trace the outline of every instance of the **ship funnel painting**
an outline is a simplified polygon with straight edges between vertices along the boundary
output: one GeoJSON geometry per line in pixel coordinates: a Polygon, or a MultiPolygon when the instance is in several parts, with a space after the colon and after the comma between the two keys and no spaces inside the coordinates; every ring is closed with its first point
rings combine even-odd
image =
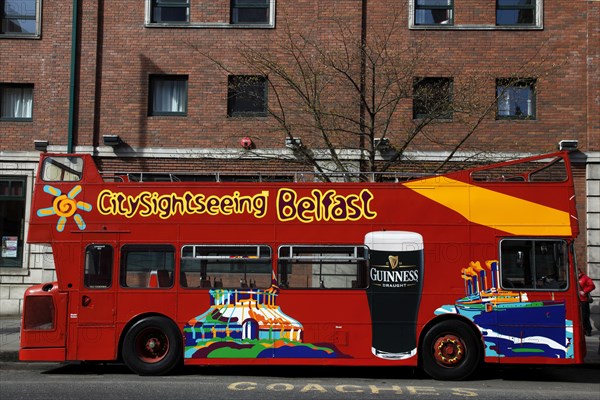
{"type": "MultiPolygon", "coordinates": [[[[536,357],[573,358],[573,322],[566,319],[565,301],[544,300],[530,301],[526,292],[501,290],[500,285],[498,260],[484,261],[485,268],[479,261],[471,261],[468,266],[459,270],[464,283],[465,297],[458,299],[454,305],[443,305],[435,311],[435,315],[450,314],[457,314],[472,320],[484,336],[486,356],[503,357],[520,357],[527,356],[536,357]],[[513,321],[523,321],[517,325],[513,321]]],[[[538,292],[542,296],[551,296],[546,292],[538,292]]]]}

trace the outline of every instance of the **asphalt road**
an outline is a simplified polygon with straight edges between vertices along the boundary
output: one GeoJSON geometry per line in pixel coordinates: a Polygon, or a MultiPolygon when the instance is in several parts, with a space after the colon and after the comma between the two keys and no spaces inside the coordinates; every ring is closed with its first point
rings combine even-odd
{"type": "Polygon", "coordinates": [[[600,400],[600,366],[538,367],[485,368],[475,379],[462,382],[444,382],[432,380],[410,368],[377,368],[277,367],[187,367],[173,376],[159,377],[142,377],[131,373],[122,365],[56,364],[2,362],[0,366],[0,392],[2,400],[23,399],[78,399],[91,400],[156,399],[260,399],[277,398],[277,400],[294,399],[452,399],[469,398],[503,400],[536,399],[549,399],[566,400],[575,399],[600,400]]]}

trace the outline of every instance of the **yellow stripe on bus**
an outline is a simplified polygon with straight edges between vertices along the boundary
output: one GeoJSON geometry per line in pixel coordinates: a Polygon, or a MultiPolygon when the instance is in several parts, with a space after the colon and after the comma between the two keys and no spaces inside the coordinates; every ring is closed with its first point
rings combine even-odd
{"type": "Polygon", "coordinates": [[[572,235],[569,213],[512,196],[444,177],[436,177],[417,181],[404,183],[406,187],[460,214],[471,222],[486,226],[516,235],[533,235],[568,236],[572,235]]]}

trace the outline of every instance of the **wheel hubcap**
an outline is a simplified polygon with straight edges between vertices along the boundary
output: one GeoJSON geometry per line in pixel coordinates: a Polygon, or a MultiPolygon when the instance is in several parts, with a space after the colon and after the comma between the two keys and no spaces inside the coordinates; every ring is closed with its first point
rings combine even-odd
{"type": "Polygon", "coordinates": [[[464,345],[460,339],[453,335],[446,335],[437,339],[434,344],[434,356],[437,363],[444,366],[455,366],[463,360],[465,353],[464,345]]]}
{"type": "Polygon", "coordinates": [[[148,340],[146,344],[146,349],[152,352],[154,352],[154,349],[160,346],[160,342],[159,340],[155,338],[152,338],[148,340]]]}
{"type": "Polygon", "coordinates": [[[161,361],[167,354],[169,350],[169,342],[165,334],[161,330],[155,329],[147,329],[139,333],[136,339],[136,351],[139,359],[147,363],[155,363],[161,361]]]}

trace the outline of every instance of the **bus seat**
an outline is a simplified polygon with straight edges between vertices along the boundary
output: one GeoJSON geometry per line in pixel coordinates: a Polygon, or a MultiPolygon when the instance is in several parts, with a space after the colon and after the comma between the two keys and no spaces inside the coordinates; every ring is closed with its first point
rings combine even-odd
{"type": "Polygon", "coordinates": [[[211,284],[210,279],[201,279],[200,282],[200,287],[203,288],[210,288],[211,286],[211,284]]]}
{"type": "Polygon", "coordinates": [[[180,275],[180,286],[183,287],[188,287],[187,273],[182,271],[180,275]]]}
{"type": "Polygon", "coordinates": [[[164,288],[165,287],[171,287],[172,285],[171,277],[169,271],[165,270],[158,270],[157,273],[158,283],[158,287],[164,288]]]}
{"type": "Polygon", "coordinates": [[[152,288],[157,288],[159,287],[158,280],[157,270],[152,270],[150,273],[149,281],[147,287],[152,288]]]}

